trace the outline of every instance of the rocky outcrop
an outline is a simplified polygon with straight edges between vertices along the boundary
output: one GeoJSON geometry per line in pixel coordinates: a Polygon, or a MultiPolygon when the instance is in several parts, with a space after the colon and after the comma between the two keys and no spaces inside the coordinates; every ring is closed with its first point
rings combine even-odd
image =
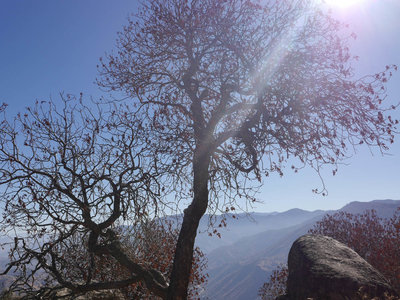
{"type": "Polygon", "coordinates": [[[323,300],[360,299],[360,291],[372,298],[376,296],[384,299],[384,295],[397,295],[385,278],[375,269],[350,248],[332,238],[319,235],[306,235],[297,239],[293,244],[290,251],[288,259],[289,276],[287,286],[287,295],[278,299],[306,299],[311,298],[315,300],[319,299],[323,300]]]}

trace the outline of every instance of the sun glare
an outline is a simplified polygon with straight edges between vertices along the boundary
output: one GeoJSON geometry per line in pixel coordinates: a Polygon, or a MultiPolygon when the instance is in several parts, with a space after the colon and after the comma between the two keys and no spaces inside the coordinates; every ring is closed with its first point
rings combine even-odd
{"type": "Polygon", "coordinates": [[[325,0],[326,3],[331,6],[335,6],[343,8],[349,7],[362,2],[365,0],[325,0]]]}

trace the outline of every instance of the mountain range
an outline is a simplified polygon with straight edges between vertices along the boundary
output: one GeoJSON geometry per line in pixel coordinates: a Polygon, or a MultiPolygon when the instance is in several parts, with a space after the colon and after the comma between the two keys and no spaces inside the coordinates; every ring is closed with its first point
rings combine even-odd
{"type": "Polygon", "coordinates": [[[237,215],[233,221],[229,219],[227,227],[220,229],[221,238],[207,235],[205,221],[200,224],[200,233],[196,240],[197,245],[206,253],[208,260],[208,283],[202,294],[202,299],[220,300],[224,299],[237,300],[246,300],[257,299],[258,290],[269,278],[272,271],[278,265],[286,262],[289,250],[293,242],[302,235],[307,233],[310,228],[326,214],[332,214],[338,211],[346,211],[354,214],[361,213],[368,209],[375,209],[379,217],[390,218],[400,204],[400,200],[375,200],[370,202],[352,202],[337,211],[325,211],[319,210],[311,212],[299,209],[293,209],[280,213],[264,213],[242,214],[237,215]]]}
{"type": "MultiPolygon", "coordinates": [[[[292,209],[284,212],[228,214],[224,216],[204,216],[200,223],[196,244],[206,255],[208,262],[208,283],[201,293],[201,299],[220,300],[224,299],[237,300],[248,300],[257,299],[257,293],[262,284],[268,280],[271,273],[279,264],[286,263],[288,253],[292,244],[297,238],[306,233],[326,214],[332,214],[338,211],[346,211],[354,214],[361,213],[369,209],[375,209],[379,217],[390,218],[400,205],[400,200],[376,200],[369,202],[352,202],[338,210],[322,211],[324,210],[308,211],[297,209],[292,209]],[[215,230],[209,226],[210,217],[216,225],[220,238],[216,234],[208,235],[215,230]],[[217,227],[225,222],[226,226],[217,227]]],[[[0,291],[5,287],[9,286],[13,279],[12,275],[2,275],[0,279],[0,291]]],[[[0,251],[0,265],[4,267],[8,260],[7,251],[0,251]]],[[[182,216],[174,216],[169,219],[178,223],[182,216]]]]}

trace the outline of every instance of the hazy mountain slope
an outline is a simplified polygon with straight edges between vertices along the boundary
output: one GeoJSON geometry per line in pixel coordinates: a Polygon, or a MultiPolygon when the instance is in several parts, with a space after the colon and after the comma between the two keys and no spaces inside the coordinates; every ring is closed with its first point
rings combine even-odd
{"type": "MultiPolygon", "coordinates": [[[[207,232],[208,224],[208,215],[202,218],[199,228],[199,232],[200,232],[196,238],[196,245],[200,246],[203,252],[208,253],[217,248],[230,245],[244,237],[256,234],[267,230],[287,228],[304,222],[316,216],[322,215],[324,212],[320,210],[311,212],[298,209],[294,209],[281,213],[260,213],[238,214],[234,220],[231,215],[227,215],[227,227],[218,228],[222,238],[215,236],[210,237],[207,232]]],[[[217,216],[215,222],[218,225],[221,221],[221,216],[217,216]]]]}
{"type": "Polygon", "coordinates": [[[388,200],[376,200],[368,202],[361,202],[355,201],[348,204],[342,208],[340,210],[355,214],[356,213],[360,213],[368,209],[373,209],[377,211],[378,216],[385,218],[390,218],[398,207],[400,207],[400,200],[392,200],[386,199],[388,200]]]}
{"type": "MultiPolygon", "coordinates": [[[[260,253],[264,254],[264,252],[270,256],[281,255],[280,250],[274,252],[275,246],[284,244],[284,241],[300,228],[300,229],[304,227],[303,223],[295,226],[279,229],[269,230],[243,238],[231,245],[218,248],[214,250],[207,255],[209,262],[209,269],[219,267],[224,264],[233,261],[237,263],[245,263],[256,258],[260,253]]],[[[316,218],[320,220],[320,217],[316,218]]]]}
{"type": "Polygon", "coordinates": [[[255,264],[248,264],[244,265],[236,264],[228,264],[218,269],[214,269],[210,277],[209,284],[207,288],[207,293],[204,299],[218,300],[219,299],[255,299],[259,288],[265,281],[266,273],[262,268],[255,264]]]}
{"type": "MultiPolygon", "coordinates": [[[[326,213],[333,213],[336,211],[318,211],[313,213],[308,214],[304,221],[293,226],[286,226],[282,223],[280,223],[281,228],[268,230],[257,232],[261,227],[253,229],[247,227],[248,236],[239,239],[230,245],[226,245],[213,250],[208,255],[209,266],[208,270],[209,276],[209,283],[207,287],[207,299],[230,299],[230,300],[241,299],[245,300],[257,298],[257,292],[262,283],[268,279],[270,272],[274,269],[276,265],[282,262],[286,262],[288,252],[294,240],[305,233],[326,213]]],[[[384,217],[388,217],[392,216],[396,208],[400,206],[400,201],[388,200],[376,201],[367,202],[353,202],[340,209],[346,211],[353,213],[361,213],[367,209],[375,209],[378,215],[384,217]]],[[[291,216],[297,220],[296,212],[304,216],[304,211],[298,210],[291,210],[287,212],[274,214],[275,220],[288,220],[284,216],[291,216]]],[[[234,234],[235,230],[231,228],[231,234],[234,234]]],[[[254,228],[261,225],[253,224],[254,228]]]]}
{"type": "Polygon", "coordinates": [[[258,289],[267,279],[270,273],[278,264],[286,261],[288,252],[294,240],[306,233],[313,224],[323,216],[321,215],[295,226],[276,230],[270,230],[248,237],[241,239],[232,245],[219,248],[213,251],[208,255],[209,265],[208,272],[210,276],[207,288],[207,294],[210,299],[256,299],[258,289]]]}

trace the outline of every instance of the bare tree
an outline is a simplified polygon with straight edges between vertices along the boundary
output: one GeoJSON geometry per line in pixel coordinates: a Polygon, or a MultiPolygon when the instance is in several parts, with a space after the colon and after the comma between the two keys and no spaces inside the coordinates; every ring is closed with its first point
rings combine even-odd
{"type": "Polygon", "coordinates": [[[395,66],[387,66],[384,72],[355,79],[351,63],[355,58],[349,52],[348,43],[352,36],[343,25],[310,1],[303,0],[263,1],[243,0],[146,0],[137,15],[131,18],[117,38],[117,53],[108,55],[100,62],[98,83],[104,90],[121,92],[132,99],[149,121],[150,146],[158,151],[158,163],[170,167],[169,177],[176,190],[177,198],[190,203],[185,210],[170,281],[167,299],[186,299],[194,243],[199,222],[206,211],[225,211],[234,208],[238,198],[242,197],[252,202],[255,183],[271,172],[283,173],[283,167],[288,160],[297,159],[298,163],[292,167],[295,171],[307,164],[318,171],[322,164],[331,164],[335,173],[337,163],[350,154],[354,146],[362,143],[385,150],[393,141],[396,121],[386,114],[387,110],[382,104],[385,97],[385,84],[395,66]]]}
{"type": "Polygon", "coordinates": [[[158,210],[163,210],[163,203],[158,200],[161,190],[157,160],[146,156],[142,149],[147,147],[147,135],[140,119],[126,109],[120,114],[121,107],[116,105],[108,107],[106,113],[97,105],[85,106],[71,96],[62,96],[64,106],[60,109],[51,102],[42,101],[10,121],[4,115],[0,128],[0,182],[3,217],[0,230],[14,239],[10,246],[10,262],[3,274],[13,271],[18,277],[11,288],[18,293],[28,295],[50,294],[62,288],[68,288],[72,294],[89,292],[93,290],[122,288],[141,281],[154,295],[165,297],[168,285],[166,279],[159,269],[146,265],[146,261],[137,259],[125,251],[116,229],[123,225],[140,228],[143,222],[158,215],[158,210]],[[110,278],[105,281],[98,280],[99,256],[106,257],[126,269],[125,276],[110,278]],[[85,259],[78,259],[78,245],[86,250],[85,259]],[[76,257],[74,264],[67,257],[76,257]],[[66,272],[72,265],[74,272],[66,272]]]}

